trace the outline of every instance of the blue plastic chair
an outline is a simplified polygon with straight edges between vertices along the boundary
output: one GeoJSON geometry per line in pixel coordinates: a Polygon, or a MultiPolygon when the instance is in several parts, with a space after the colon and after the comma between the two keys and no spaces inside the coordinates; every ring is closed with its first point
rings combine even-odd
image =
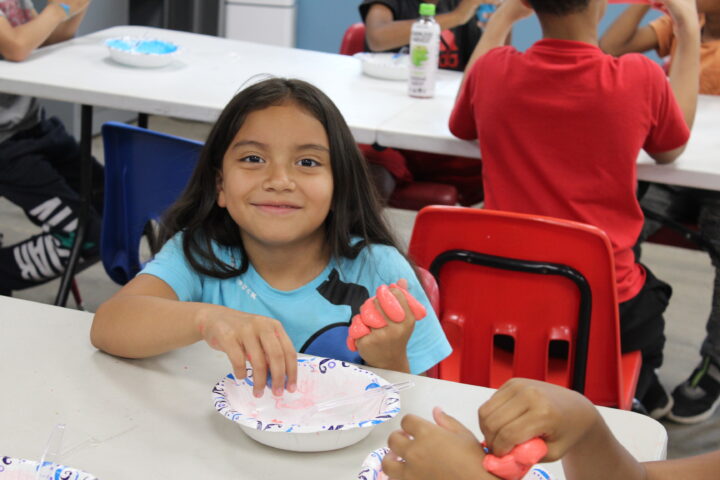
{"type": "Polygon", "coordinates": [[[197,162],[204,143],[115,122],[107,122],[102,128],[105,156],[105,205],[101,236],[101,258],[106,271],[114,282],[123,285],[132,279],[142,268],[139,252],[140,241],[148,222],[158,218],[181,194],[197,162]]]}

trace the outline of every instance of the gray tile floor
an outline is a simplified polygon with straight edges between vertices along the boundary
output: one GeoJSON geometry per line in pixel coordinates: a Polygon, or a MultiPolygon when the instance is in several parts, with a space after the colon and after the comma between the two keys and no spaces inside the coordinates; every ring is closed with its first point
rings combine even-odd
{"type": "MultiPolygon", "coordinates": [[[[660,372],[660,378],[669,389],[685,379],[698,361],[697,349],[704,336],[705,321],[709,312],[713,270],[705,253],[648,244],[643,251],[643,260],[659,277],[669,282],[674,287],[674,295],[666,315],[667,325],[666,329],[667,337],[665,364],[660,372]]],[[[685,456],[720,448],[720,410],[708,421],[699,425],[687,426],[664,422],[670,436],[668,456],[672,458],[685,456]]],[[[105,274],[101,265],[97,264],[78,275],[78,281],[87,309],[93,311],[119,288],[105,274]]],[[[35,233],[35,227],[26,220],[21,210],[0,197],[0,231],[4,232],[6,245],[35,233]]],[[[153,117],[150,122],[150,128],[204,141],[209,125],[164,118],[153,117]]],[[[411,211],[388,209],[387,216],[400,239],[406,244],[409,238],[415,214],[411,211]]],[[[45,285],[15,293],[16,297],[40,302],[53,303],[59,281],[54,281],[45,285]]],[[[102,160],[101,141],[96,137],[93,148],[96,156],[102,160]]]]}

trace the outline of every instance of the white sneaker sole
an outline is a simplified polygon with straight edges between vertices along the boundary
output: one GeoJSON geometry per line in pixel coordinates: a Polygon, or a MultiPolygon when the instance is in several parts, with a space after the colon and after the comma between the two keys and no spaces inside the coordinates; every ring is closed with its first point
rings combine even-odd
{"type": "Polygon", "coordinates": [[[700,423],[707,420],[713,415],[720,404],[720,395],[709,409],[702,413],[694,416],[688,417],[681,417],[673,415],[671,411],[667,414],[667,418],[677,423],[684,424],[693,424],[700,423]]]}

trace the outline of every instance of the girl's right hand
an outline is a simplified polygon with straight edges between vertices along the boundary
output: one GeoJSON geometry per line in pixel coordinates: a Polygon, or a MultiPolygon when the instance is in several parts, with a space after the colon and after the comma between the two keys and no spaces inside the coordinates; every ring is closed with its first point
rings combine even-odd
{"type": "Polygon", "coordinates": [[[236,379],[241,380],[246,377],[246,359],[253,367],[253,395],[258,398],[262,396],[269,372],[272,379],[272,391],[274,395],[282,395],[284,385],[290,393],[296,391],[297,381],[297,354],[290,339],[279,321],[263,316],[246,313],[224,307],[212,309],[200,316],[196,323],[197,327],[203,338],[211,348],[222,351],[228,356],[236,379]]]}

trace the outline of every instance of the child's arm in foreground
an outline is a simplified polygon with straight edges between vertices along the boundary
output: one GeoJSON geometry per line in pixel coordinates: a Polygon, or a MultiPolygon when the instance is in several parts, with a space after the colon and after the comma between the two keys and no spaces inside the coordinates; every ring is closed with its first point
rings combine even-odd
{"type": "MultiPolygon", "coordinates": [[[[65,24],[75,25],[74,34],[82,17],[79,13],[84,12],[90,0],[67,0],[63,3],[69,6],[72,18],[68,19],[68,15],[57,0],[51,0],[43,10],[27,23],[13,27],[5,17],[0,17],[0,53],[6,59],[12,61],[23,61],[37,48],[46,43],[55,43],[48,40],[55,35],[55,31],[59,29],[64,32],[66,28],[65,24]]],[[[65,40],[70,37],[66,37],[55,41],[65,40]]]]}
{"type": "Polygon", "coordinates": [[[647,5],[631,5],[610,25],[601,38],[599,43],[602,50],[611,55],[615,56],[619,56],[626,53],[639,52],[644,52],[656,48],[658,44],[658,39],[654,29],[648,25],[641,27],[638,26],[651,6],[647,5]]]}
{"type": "MultiPolygon", "coordinates": [[[[245,378],[246,359],[252,363],[255,379],[255,393],[259,394],[264,387],[268,368],[273,378],[288,378],[287,389],[293,391],[296,381],[296,353],[290,340],[279,321],[262,316],[245,313],[222,306],[195,302],[180,302],[170,286],[155,276],[143,274],[136,277],[112,297],[100,306],[95,315],[91,330],[91,340],[94,346],[113,355],[131,358],[141,358],[160,354],[204,339],[212,348],[226,353],[237,378],[245,378]]],[[[282,392],[282,382],[273,382],[273,391],[278,394],[282,392]]]]}
{"type": "Polygon", "coordinates": [[[437,479],[470,480],[496,479],[496,477],[486,472],[482,463],[485,455],[481,445],[473,434],[455,419],[436,407],[433,411],[434,423],[413,415],[406,415],[401,422],[401,430],[392,433],[388,439],[388,445],[391,451],[384,458],[382,464],[383,473],[395,480],[432,480],[437,479]],[[399,456],[403,461],[398,460],[399,456]]]}
{"type": "MultiPolygon", "coordinates": [[[[411,28],[415,20],[394,20],[392,10],[386,6],[380,3],[371,5],[365,19],[367,43],[371,51],[383,51],[397,48],[409,44],[411,28]]],[[[462,0],[458,6],[451,12],[440,14],[434,17],[443,31],[466,23],[475,16],[476,11],[480,4],[492,3],[488,0],[462,0]]]]}
{"type": "Polygon", "coordinates": [[[513,379],[508,382],[487,402],[479,410],[480,425],[486,440],[497,456],[506,453],[515,445],[539,436],[548,444],[548,454],[543,461],[552,461],[562,458],[565,473],[568,480],[596,480],[611,478],[621,478],[625,480],[660,480],[680,478],[691,480],[709,478],[710,472],[716,472],[720,467],[720,451],[696,457],[679,460],[643,463],[637,462],[614,437],[595,407],[583,396],[570,390],[546,383],[524,379],[513,379]]]}

